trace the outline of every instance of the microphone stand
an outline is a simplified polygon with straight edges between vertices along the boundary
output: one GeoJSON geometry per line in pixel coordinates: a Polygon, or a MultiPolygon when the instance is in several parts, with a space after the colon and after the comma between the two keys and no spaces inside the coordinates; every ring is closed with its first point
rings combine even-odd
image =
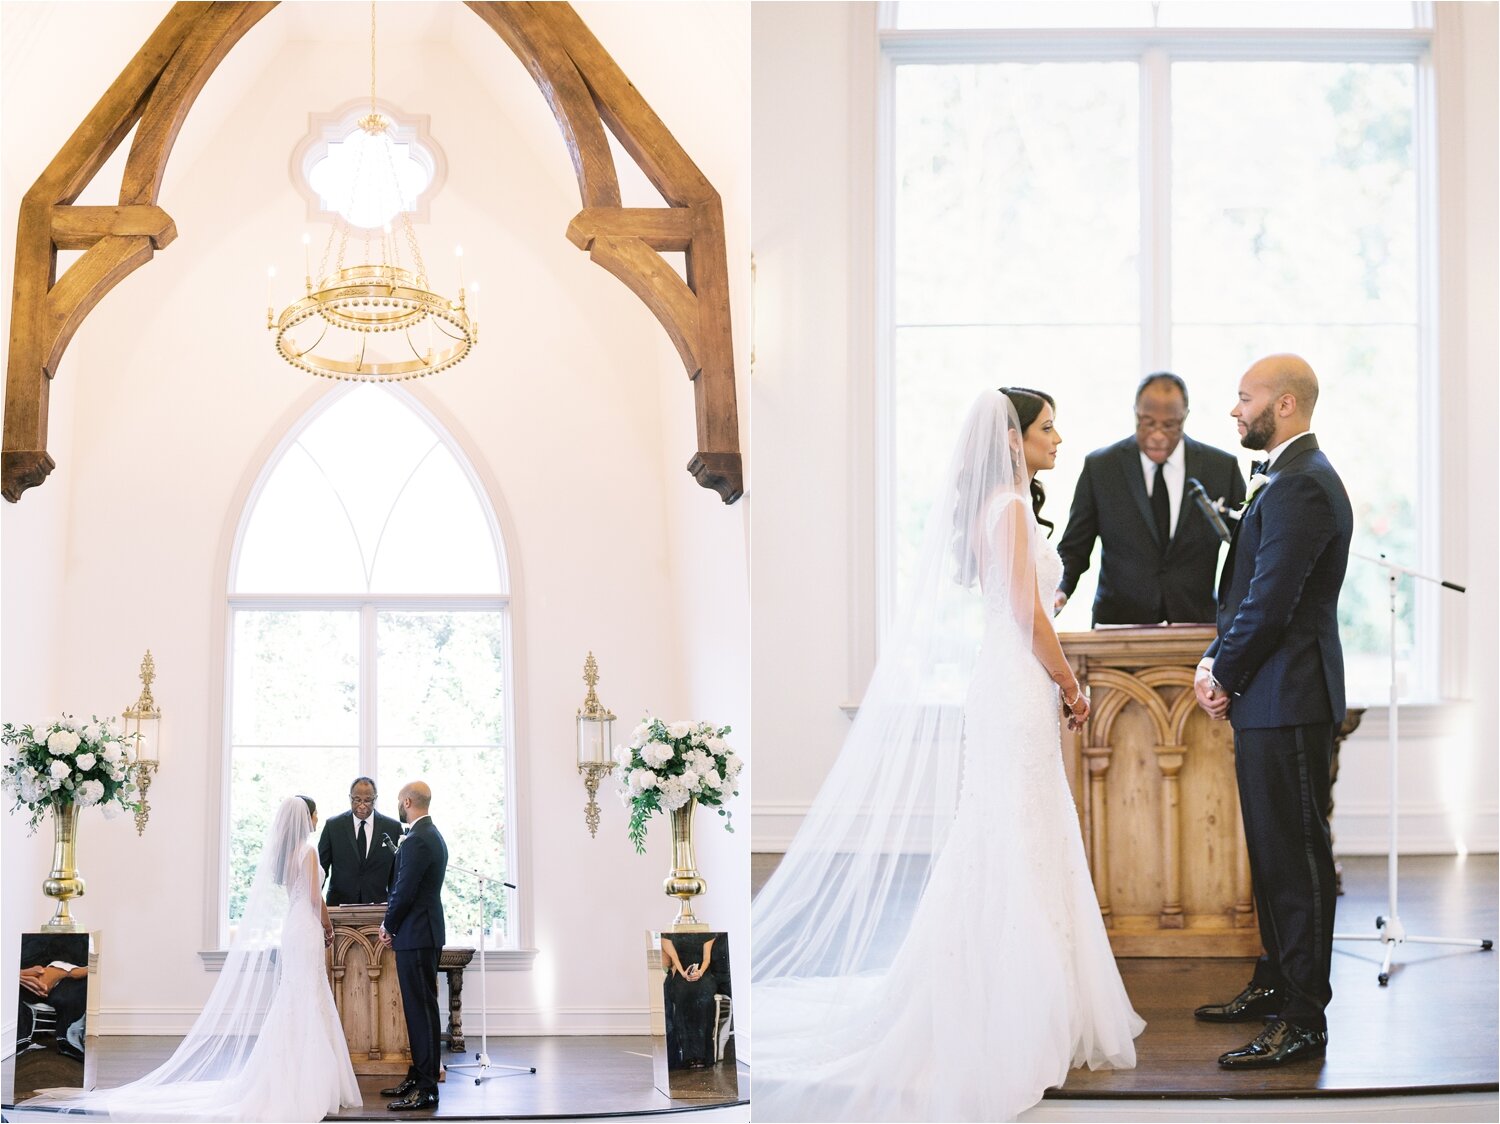
{"type": "Polygon", "coordinates": [[[487,974],[484,959],[487,928],[484,922],[487,883],[500,880],[501,885],[508,890],[516,890],[514,884],[494,878],[481,872],[450,863],[447,867],[475,878],[479,881],[480,913],[479,966],[481,982],[481,1016],[482,1038],[480,1051],[475,1054],[476,1062],[455,1064],[447,1066],[450,1071],[465,1070],[475,1070],[474,1084],[479,1086],[485,1078],[506,1074],[491,1074],[489,1070],[506,1070],[515,1073],[536,1073],[536,1067],[504,1064],[491,1062],[488,1054],[487,1033],[487,995],[486,980],[487,974]]]}
{"type": "Polygon", "coordinates": [[[1462,593],[1466,593],[1466,587],[1390,562],[1383,553],[1376,557],[1351,550],[1352,556],[1383,568],[1388,576],[1390,627],[1389,645],[1390,667],[1388,726],[1389,801],[1388,912],[1376,918],[1377,934],[1334,934],[1333,940],[1358,941],[1380,941],[1386,946],[1378,981],[1380,987],[1388,986],[1396,946],[1405,942],[1425,944],[1452,945],[1488,950],[1493,948],[1493,939],[1433,937],[1406,934],[1397,909],[1398,885],[1398,816],[1396,799],[1397,787],[1398,716],[1399,708],[1396,659],[1397,581],[1402,574],[1462,593]]]}

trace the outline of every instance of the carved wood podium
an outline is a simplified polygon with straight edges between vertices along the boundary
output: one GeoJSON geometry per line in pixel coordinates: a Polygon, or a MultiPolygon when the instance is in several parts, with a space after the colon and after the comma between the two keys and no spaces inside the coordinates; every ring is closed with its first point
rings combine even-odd
{"type": "Polygon", "coordinates": [[[1232,732],[1228,722],[1214,722],[1197,707],[1192,687],[1196,664],[1216,633],[1211,625],[1161,625],[1062,634],[1063,647],[1079,679],[1090,691],[1092,713],[1082,732],[1063,731],[1064,762],[1080,813],[1086,853],[1112,947],[1117,956],[1256,956],[1261,950],[1237,792],[1232,732]]]}
{"type": "Polygon", "coordinates": [[[379,929],[385,914],[385,905],[353,905],[328,908],[335,932],[329,960],[330,982],[356,1075],[406,1074],[411,1060],[393,950],[379,943],[379,929]]]}

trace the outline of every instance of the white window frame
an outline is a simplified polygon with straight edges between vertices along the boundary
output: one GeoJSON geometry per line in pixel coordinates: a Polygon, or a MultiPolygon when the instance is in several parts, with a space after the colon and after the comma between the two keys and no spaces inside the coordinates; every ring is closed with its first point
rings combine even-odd
{"type": "Polygon", "coordinates": [[[235,508],[226,565],[220,569],[226,584],[215,608],[223,672],[219,679],[219,743],[209,771],[211,806],[217,810],[207,882],[202,961],[209,972],[221,969],[227,945],[228,865],[231,822],[229,792],[232,720],[234,636],[233,619],[236,610],[356,610],[360,613],[359,775],[375,775],[378,754],[377,695],[377,615],[384,611],[485,611],[501,613],[504,648],[506,847],[507,869],[502,877],[528,887],[528,893],[512,893],[506,909],[506,929],[500,948],[486,948],[485,968],[529,970],[536,954],[531,935],[529,879],[524,877],[517,759],[520,755],[517,674],[510,563],[494,500],[469,455],[449,430],[414,394],[399,385],[381,387],[414,412],[451,454],[474,491],[489,530],[499,569],[500,593],[488,595],[376,594],[243,594],[232,589],[246,530],[263,490],[287,452],[314,421],[355,387],[344,384],[316,392],[293,409],[294,419],[261,462],[253,483],[235,508]]]}
{"type": "MultiPolygon", "coordinates": [[[[305,201],[306,219],[311,222],[333,223],[339,218],[337,209],[324,208],[322,196],[311,186],[310,175],[313,167],[327,155],[330,144],[344,142],[357,126],[358,120],[370,111],[370,98],[357,98],[346,102],[327,113],[308,113],[308,130],[293,150],[289,164],[289,177],[293,186],[305,201]]],[[[396,143],[410,145],[410,156],[427,171],[429,178],[426,188],[412,200],[412,209],[406,214],[413,223],[429,222],[431,201],[445,184],[447,172],[446,155],[430,132],[430,114],[407,114],[391,102],[376,100],[376,109],[391,122],[390,136],[396,143]]]]}
{"type": "MultiPolygon", "coordinates": [[[[1370,30],[1137,28],[1113,30],[892,30],[885,4],[875,5],[872,191],[857,189],[852,203],[855,227],[868,230],[874,267],[874,291],[855,291],[853,308],[869,307],[874,337],[870,400],[856,387],[851,417],[874,417],[873,449],[853,441],[855,456],[874,468],[854,472],[854,512],[872,510],[873,550],[852,562],[851,686],[867,682],[881,642],[893,619],[896,600],[894,410],[895,78],[898,65],[951,63],[1134,61],[1140,63],[1139,160],[1141,220],[1140,371],[1171,369],[1171,337],[1171,63],[1189,61],[1403,62],[1413,64],[1418,244],[1418,431],[1417,538],[1421,555],[1410,562],[1428,573],[1438,572],[1443,557],[1464,558],[1462,529],[1440,509],[1446,462],[1455,452],[1438,441],[1446,406],[1439,377],[1441,263],[1438,259],[1439,170],[1437,77],[1433,61],[1438,45],[1432,4],[1416,4],[1416,28],[1370,30]],[[873,616],[873,629],[860,626],[860,616],[873,616]]],[[[1462,693],[1466,621],[1427,583],[1416,583],[1413,635],[1408,661],[1418,681],[1403,684],[1402,695],[1423,710],[1462,693]]],[[[1418,732],[1436,718],[1416,713],[1418,732]]],[[[864,347],[852,350],[856,363],[864,347]]]]}

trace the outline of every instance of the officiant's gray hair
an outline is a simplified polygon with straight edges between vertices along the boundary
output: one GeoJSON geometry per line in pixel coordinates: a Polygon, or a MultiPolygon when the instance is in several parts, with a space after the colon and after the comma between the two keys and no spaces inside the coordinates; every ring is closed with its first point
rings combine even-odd
{"type": "Polygon", "coordinates": [[[1139,382],[1135,395],[1134,401],[1138,403],[1142,395],[1148,387],[1158,382],[1166,382],[1176,387],[1182,397],[1184,409],[1188,409],[1189,403],[1188,393],[1185,381],[1178,375],[1169,371],[1162,370],[1147,374],[1139,382]]]}
{"type": "Polygon", "coordinates": [[[352,794],[353,790],[360,784],[368,784],[376,796],[378,796],[378,788],[375,782],[371,777],[365,776],[358,776],[351,784],[349,792],[352,794]]]}

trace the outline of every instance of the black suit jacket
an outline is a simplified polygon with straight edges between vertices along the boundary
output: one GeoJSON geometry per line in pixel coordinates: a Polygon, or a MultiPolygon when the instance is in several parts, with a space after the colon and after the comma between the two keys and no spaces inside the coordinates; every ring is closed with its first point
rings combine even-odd
{"type": "Polygon", "coordinates": [[[1351,505],[1342,482],[1310,433],[1293,441],[1278,458],[1267,483],[1252,498],[1236,528],[1220,589],[1217,638],[1205,654],[1214,659],[1214,677],[1231,695],[1230,720],[1235,729],[1269,728],[1343,721],[1345,714],[1344,666],[1337,622],[1337,604],[1346,569],[1353,525],[1351,505]]]}
{"type": "MultiPolygon", "coordinates": [[[[1214,581],[1221,540],[1193,503],[1185,485],[1174,536],[1169,544],[1160,544],[1142,472],[1139,447],[1134,436],[1088,454],[1077,484],[1067,526],[1058,548],[1064,568],[1060,589],[1071,597],[1082,574],[1088,569],[1096,537],[1102,542],[1102,555],[1093,612],[1093,624],[1155,624],[1164,618],[1173,622],[1209,623],[1216,619],[1214,581]]],[[[1223,498],[1232,509],[1243,500],[1246,488],[1235,456],[1185,436],[1185,477],[1199,479],[1211,499],[1223,498]]]]}
{"type": "Polygon", "coordinates": [[[440,895],[448,860],[448,853],[444,840],[429,817],[424,817],[413,826],[401,844],[396,863],[395,876],[383,924],[387,933],[391,935],[393,950],[400,951],[425,948],[443,948],[446,937],[444,916],[440,895]]]}
{"type": "Polygon", "coordinates": [[[318,844],[319,860],[326,875],[330,872],[326,901],[329,906],[385,902],[390,884],[395,856],[395,846],[401,838],[401,824],[395,819],[375,811],[370,818],[370,843],[367,855],[361,860],[356,844],[356,824],[351,810],[325,820],[318,844]]]}

